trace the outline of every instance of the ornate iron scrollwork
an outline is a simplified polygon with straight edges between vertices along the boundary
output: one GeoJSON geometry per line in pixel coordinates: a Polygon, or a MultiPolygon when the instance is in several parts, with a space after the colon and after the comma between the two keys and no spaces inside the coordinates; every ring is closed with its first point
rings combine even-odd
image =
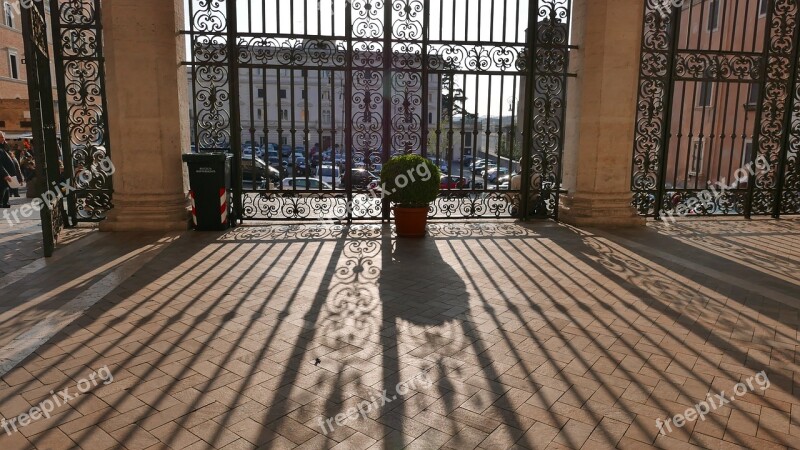
{"type": "Polygon", "coordinates": [[[64,153],[64,168],[72,174],[75,193],[68,199],[70,214],[77,221],[98,221],[104,219],[108,210],[112,209],[112,174],[109,169],[110,147],[107,124],[104,58],[102,44],[102,24],[100,18],[100,0],[71,0],[63,1],[51,0],[52,17],[55,23],[53,28],[56,72],[60,98],[61,148],[64,153]]]}
{"type": "Polygon", "coordinates": [[[632,176],[633,204],[642,215],[761,215],[798,212],[796,175],[797,141],[800,128],[797,124],[798,80],[790,79],[798,63],[798,4],[792,0],[767,0],[766,15],[746,14],[740,4],[748,4],[745,0],[735,0],[728,9],[726,21],[718,21],[708,13],[703,24],[697,18],[707,3],[692,4],[666,14],[659,0],[647,0],[645,6],[632,176]],[[723,28],[742,21],[748,24],[731,30],[723,28]],[[742,178],[736,174],[750,172],[742,178]]]}
{"type": "MultiPolygon", "coordinates": [[[[335,155],[345,175],[357,167],[375,171],[393,155],[411,152],[433,154],[428,145],[434,134],[439,147],[447,136],[450,148],[436,150],[452,154],[453,140],[470,138],[477,151],[479,137],[519,139],[513,131],[501,130],[487,133],[478,128],[478,116],[461,111],[448,117],[450,129],[443,129],[442,78],[489,77],[515,78],[514,96],[522,95],[518,86],[527,74],[537,79],[522,101],[529,104],[530,122],[513,126],[535,130],[535,139],[526,151],[534,152],[530,167],[536,180],[531,197],[545,206],[535,210],[545,217],[556,217],[563,138],[568,52],[569,0],[538,0],[532,10],[538,31],[525,43],[523,16],[514,25],[517,34],[511,38],[511,23],[505,36],[471,39],[433,37],[436,26],[431,17],[435,8],[427,0],[351,0],[339,8],[331,4],[331,28],[325,32],[285,27],[237,30],[236,5],[227,0],[192,0],[188,34],[192,56],[186,63],[191,71],[194,142],[199,149],[227,149],[242,130],[242,141],[277,140],[277,145],[305,149],[317,140],[335,155]],[[452,116],[472,124],[470,129],[454,130],[452,116]],[[237,112],[247,109],[251,118],[236,124],[237,112]],[[526,66],[527,51],[535,52],[535,68],[526,66]],[[315,108],[325,108],[326,114],[313,118],[315,108]],[[238,93],[234,91],[235,79],[240,80],[238,93]],[[322,84],[323,72],[330,74],[322,84]]],[[[256,183],[243,189],[239,217],[248,220],[384,219],[388,216],[387,203],[365,191],[364,186],[349,188],[343,176],[329,189],[287,188],[288,184],[256,183]]],[[[468,189],[446,190],[430,209],[432,218],[519,217],[521,200],[520,190],[502,190],[477,184],[468,189]]],[[[284,179],[298,177],[296,169],[282,168],[279,176],[284,179]]],[[[299,177],[315,177],[306,170],[299,177]]],[[[291,2],[278,0],[278,8],[291,2]]],[[[491,122],[494,116],[480,119],[491,122]]]]}

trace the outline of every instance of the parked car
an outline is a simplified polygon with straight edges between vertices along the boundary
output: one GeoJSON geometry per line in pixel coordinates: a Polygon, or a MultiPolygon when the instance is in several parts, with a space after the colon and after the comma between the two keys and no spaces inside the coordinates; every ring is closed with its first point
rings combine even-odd
{"type": "Polygon", "coordinates": [[[323,190],[331,190],[332,186],[329,184],[316,178],[294,177],[283,179],[281,186],[285,190],[291,190],[295,189],[300,190],[319,190],[320,188],[323,190]]]}
{"type": "Polygon", "coordinates": [[[244,147],[242,151],[242,159],[251,159],[253,156],[253,152],[251,147],[244,147]]]}
{"type": "Polygon", "coordinates": [[[498,179],[503,176],[507,176],[509,173],[508,167],[495,167],[487,170],[485,178],[486,178],[488,182],[492,183],[496,183],[498,179]]]}
{"type": "Polygon", "coordinates": [[[280,167],[281,158],[279,156],[277,151],[269,150],[266,155],[268,157],[266,158],[270,165],[277,168],[280,167]]]}
{"type": "Polygon", "coordinates": [[[443,173],[449,173],[449,166],[447,162],[444,158],[438,158],[430,156],[427,158],[432,161],[443,173]]]}
{"type": "MultiPolygon", "coordinates": [[[[378,181],[379,177],[372,173],[364,169],[355,168],[350,170],[349,172],[352,179],[352,183],[353,189],[360,190],[365,190],[369,189],[371,184],[378,181]]],[[[342,184],[346,186],[347,180],[347,171],[345,171],[341,179],[342,184]]]]}
{"type": "Polygon", "coordinates": [[[282,145],[281,148],[281,153],[283,157],[285,157],[291,155],[292,151],[293,151],[291,146],[289,145],[282,145]]]}
{"type": "Polygon", "coordinates": [[[275,178],[280,179],[280,175],[277,169],[275,169],[267,165],[265,161],[257,157],[253,160],[252,156],[247,158],[242,158],[241,168],[242,170],[242,179],[247,180],[252,180],[254,171],[256,176],[255,181],[262,181],[260,180],[275,178]]]}
{"type": "Polygon", "coordinates": [[[484,187],[484,183],[482,179],[478,178],[477,178],[473,180],[467,180],[464,186],[467,189],[483,189],[484,187]]]}
{"type": "Polygon", "coordinates": [[[453,176],[444,174],[441,176],[440,189],[460,189],[464,187],[467,181],[466,179],[458,176],[453,176]]]}
{"type": "Polygon", "coordinates": [[[341,171],[339,167],[326,164],[318,167],[315,175],[322,181],[326,183],[333,184],[335,183],[335,180],[341,180],[341,171]]]}
{"type": "Polygon", "coordinates": [[[480,161],[475,164],[473,174],[476,176],[482,176],[485,171],[498,167],[494,163],[487,161],[480,161]]]}

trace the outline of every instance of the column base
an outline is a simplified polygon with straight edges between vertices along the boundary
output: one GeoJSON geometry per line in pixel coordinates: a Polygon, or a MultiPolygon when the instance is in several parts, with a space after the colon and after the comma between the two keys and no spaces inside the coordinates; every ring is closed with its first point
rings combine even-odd
{"type": "Polygon", "coordinates": [[[100,223],[100,231],[181,231],[189,229],[191,224],[191,214],[187,207],[186,197],[182,194],[148,194],[134,195],[114,193],[113,203],[114,207],[108,214],[107,218],[100,223]]]}
{"type": "Polygon", "coordinates": [[[606,194],[576,192],[572,195],[561,195],[559,214],[559,221],[572,225],[580,227],[615,228],[630,227],[643,227],[646,223],[646,219],[638,215],[631,204],[632,196],[631,192],[606,194]]]}

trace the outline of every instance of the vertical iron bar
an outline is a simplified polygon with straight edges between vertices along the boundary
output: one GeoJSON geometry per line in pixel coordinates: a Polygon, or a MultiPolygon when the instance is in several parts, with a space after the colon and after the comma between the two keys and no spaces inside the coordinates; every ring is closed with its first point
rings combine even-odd
{"type": "MultiPolygon", "coordinates": [[[[98,79],[100,84],[101,102],[101,106],[103,113],[103,118],[102,122],[104,140],[103,141],[106,151],[106,157],[110,158],[112,154],[108,118],[108,98],[106,94],[106,76],[105,61],[103,45],[97,45],[98,79]]],[[[97,42],[104,43],[101,0],[95,0],[96,22],[95,24],[97,36],[97,42]]],[[[111,198],[113,191],[113,174],[108,174],[106,179],[109,198],[111,198]]]]}
{"type": "MultiPolygon", "coordinates": [[[[26,60],[26,70],[33,136],[34,155],[37,167],[37,193],[41,195],[51,188],[51,183],[55,183],[59,180],[58,151],[55,129],[55,116],[53,108],[52,85],[50,77],[50,63],[48,51],[46,29],[42,30],[43,36],[37,36],[33,23],[33,15],[37,13],[41,28],[46,28],[46,17],[44,3],[36,2],[22,13],[22,26],[26,60]],[[35,39],[42,39],[39,43],[34,42],[35,39]]],[[[52,203],[48,200],[46,205],[40,208],[40,212],[43,240],[43,253],[45,257],[52,256],[59,230],[57,220],[62,211],[61,196],[52,203]]]]}
{"type": "MultiPolygon", "coordinates": [[[[262,88],[263,96],[261,102],[264,109],[263,114],[263,128],[265,152],[264,159],[267,173],[266,174],[267,179],[265,188],[269,192],[272,188],[272,183],[269,158],[270,140],[269,112],[268,103],[268,95],[267,82],[268,70],[265,65],[260,70],[262,81],[262,88]]],[[[278,151],[278,157],[280,159],[280,148],[278,151]]],[[[281,183],[280,175],[278,182],[281,183]]],[[[278,164],[280,166],[279,160],[278,160],[278,164]]],[[[264,26],[266,27],[266,21],[264,26]]]]}
{"type": "MultiPolygon", "coordinates": [[[[522,220],[527,220],[529,213],[529,205],[531,185],[531,168],[533,106],[536,73],[535,66],[535,39],[537,29],[536,12],[538,8],[538,0],[533,0],[528,11],[528,25],[526,42],[526,66],[524,99],[524,109],[523,120],[524,124],[522,165],[521,172],[520,213],[518,217],[522,220]]],[[[487,141],[487,160],[488,158],[488,139],[487,141]]]]}
{"type": "MultiPolygon", "coordinates": [[[[276,95],[276,102],[278,106],[277,115],[278,119],[277,124],[277,132],[278,140],[277,144],[278,150],[278,168],[281,180],[289,175],[284,170],[283,160],[284,132],[283,123],[284,119],[283,114],[284,110],[283,108],[284,100],[281,96],[282,76],[282,70],[286,69],[275,68],[276,80],[276,87],[275,91],[276,95]]],[[[278,187],[279,191],[284,189],[282,181],[278,187]]],[[[288,118],[288,111],[287,113],[287,120],[288,118]]],[[[288,139],[286,141],[288,144],[288,139]]]]}
{"type": "Polygon", "coordinates": [[[232,174],[233,179],[234,201],[236,208],[233,219],[237,219],[242,223],[243,200],[242,191],[242,158],[240,113],[238,101],[239,97],[239,72],[237,34],[238,30],[236,0],[227,0],[227,21],[228,71],[230,97],[229,102],[230,108],[230,144],[233,155],[232,174]]]}
{"type": "MultiPolygon", "coordinates": [[[[383,51],[383,96],[382,101],[383,113],[381,118],[383,131],[382,160],[386,163],[389,159],[391,154],[392,138],[392,122],[391,118],[392,92],[394,87],[392,51],[392,4],[393,0],[387,0],[383,5],[384,10],[383,51]]],[[[388,199],[384,199],[383,204],[383,219],[388,222],[390,219],[390,203],[388,199]]]]}
{"type": "Polygon", "coordinates": [[[255,143],[255,103],[253,89],[253,68],[251,67],[247,69],[248,73],[248,90],[250,122],[248,131],[251,151],[251,179],[250,192],[257,189],[256,181],[257,183],[258,178],[256,162],[256,151],[254,147],[255,143]]]}
{"type": "Polygon", "coordinates": [[[422,156],[427,157],[428,153],[429,115],[430,88],[429,83],[429,42],[430,38],[429,34],[430,22],[430,0],[423,0],[423,18],[421,63],[422,81],[421,79],[422,86],[421,101],[422,99],[421,132],[422,134],[421,139],[422,147],[421,152],[422,156]]]}
{"type": "MultiPolygon", "coordinates": [[[[672,29],[671,44],[667,53],[667,74],[664,80],[664,123],[668,125],[671,121],[673,101],[674,75],[673,69],[675,53],[679,45],[680,35],[681,8],[673,8],[671,21],[672,29]]],[[[664,192],[666,188],[665,181],[667,165],[665,161],[669,145],[670,137],[670,126],[664,126],[662,131],[661,140],[661,144],[657,158],[659,165],[658,186],[654,210],[655,218],[660,220],[663,203],[664,192]]],[[[676,155],[676,166],[677,164],[677,153],[676,155]]]]}
{"type": "MultiPolygon", "coordinates": [[[[565,63],[562,69],[561,80],[563,88],[562,94],[561,121],[561,125],[559,133],[559,142],[560,144],[558,149],[555,176],[556,178],[554,187],[555,193],[554,216],[554,220],[558,221],[559,217],[560,199],[563,169],[562,167],[563,161],[563,152],[564,148],[567,104],[567,95],[566,93],[568,85],[569,55],[569,37],[567,37],[563,44],[564,46],[561,50],[564,54],[565,63]]],[[[571,15],[567,15],[565,25],[567,29],[571,29],[571,15]]],[[[572,11],[572,0],[567,0],[567,10],[572,11]]]]}
{"type": "MultiPolygon", "coordinates": [[[[292,188],[295,192],[297,189],[297,185],[295,173],[295,160],[296,136],[297,130],[295,105],[296,103],[296,90],[295,71],[294,66],[290,66],[290,88],[289,97],[290,103],[289,112],[291,128],[290,127],[291,140],[290,153],[291,167],[289,170],[289,178],[292,179],[292,188]]],[[[292,7],[291,13],[292,17],[294,12],[293,4],[292,7]]],[[[332,186],[335,188],[335,179],[332,186]]]]}
{"type": "MultiPolygon", "coordinates": [[[[308,68],[304,68],[301,73],[303,76],[303,87],[304,93],[303,97],[304,119],[303,141],[304,153],[304,157],[307,167],[310,147],[309,131],[309,117],[310,113],[309,106],[309,101],[310,93],[308,79],[310,72],[308,68]]],[[[297,166],[296,157],[293,167],[293,176],[296,176],[297,172],[297,166]]],[[[309,186],[309,176],[306,170],[305,172],[306,183],[307,189],[309,186]]],[[[321,106],[318,102],[317,108],[319,112],[321,110],[321,106]]]]}
{"type": "MultiPolygon", "coordinates": [[[[346,49],[346,68],[343,75],[344,83],[344,97],[343,101],[345,113],[342,119],[345,145],[345,170],[349,170],[352,166],[353,139],[352,132],[352,123],[353,117],[352,104],[353,100],[352,93],[353,85],[355,78],[353,71],[354,50],[353,45],[353,25],[352,4],[351,0],[346,0],[345,19],[346,49]]],[[[352,193],[352,176],[345,176],[346,183],[345,187],[347,202],[346,207],[348,224],[353,220],[352,209],[353,196],[352,193]]],[[[332,148],[331,152],[332,158],[335,162],[335,139],[332,138],[332,148]]]]}

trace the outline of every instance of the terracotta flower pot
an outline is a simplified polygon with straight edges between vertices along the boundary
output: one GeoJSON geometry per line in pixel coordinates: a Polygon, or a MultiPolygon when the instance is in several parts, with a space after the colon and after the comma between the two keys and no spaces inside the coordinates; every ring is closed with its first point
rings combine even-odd
{"type": "Polygon", "coordinates": [[[394,207],[395,217],[396,231],[397,237],[424,237],[426,233],[426,229],[428,208],[408,208],[394,207]]]}

